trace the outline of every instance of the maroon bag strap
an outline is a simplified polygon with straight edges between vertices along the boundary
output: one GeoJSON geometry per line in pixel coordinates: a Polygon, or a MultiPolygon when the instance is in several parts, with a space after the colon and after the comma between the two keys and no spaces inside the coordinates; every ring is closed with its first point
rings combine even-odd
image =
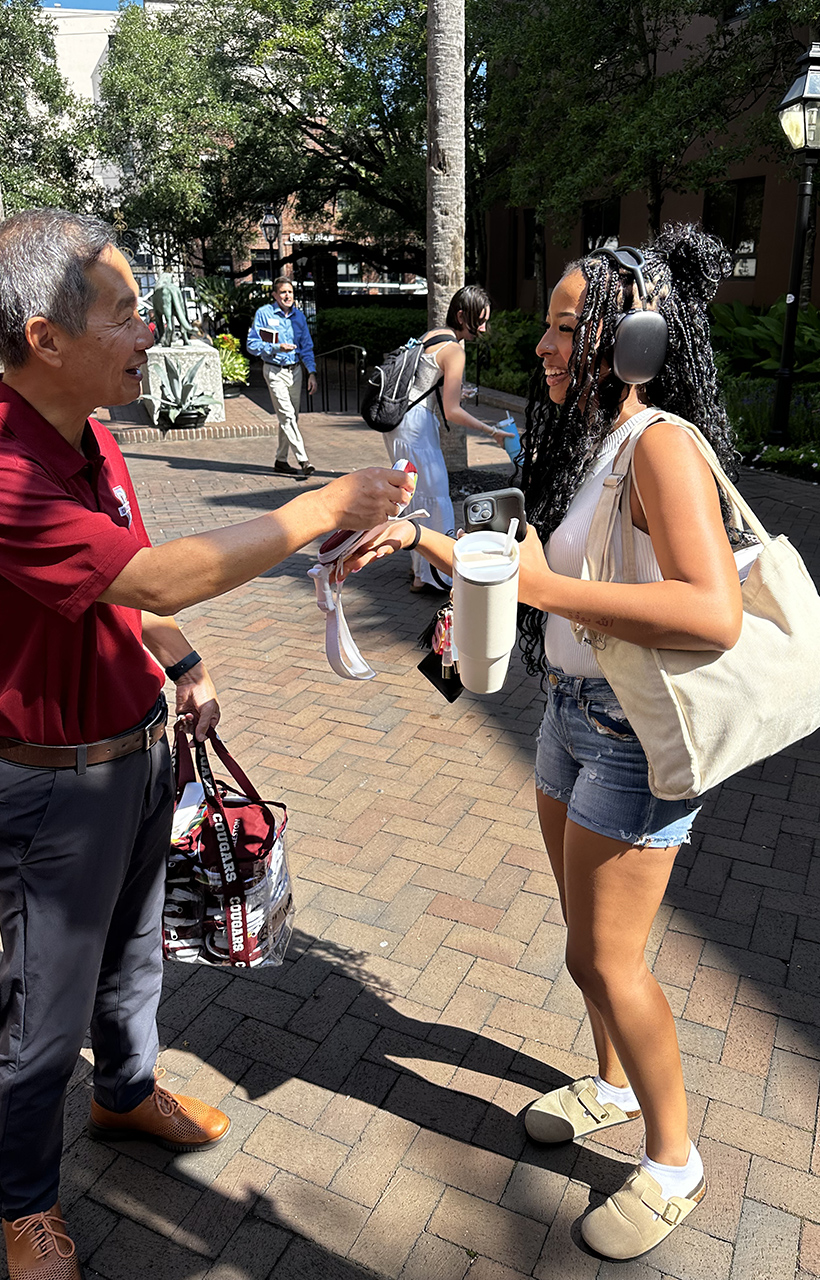
{"type": "Polygon", "coordinates": [[[226,925],[231,962],[235,967],[246,967],[250,961],[246,903],[243,880],[238,869],[235,843],[219,790],[210,767],[205,743],[195,740],[194,747],[197,772],[201,780],[219,854],[219,865],[224,897],[226,925]]]}
{"type": "Polygon", "coordinates": [[[212,728],[208,735],[208,740],[222,763],[241,788],[246,797],[261,804],[274,806],[286,812],[286,806],[280,802],[263,800],[258,791],[231,754],[214,729],[212,728]]]}
{"type": "Polygon", "coordinates": [[[208,735],[208,741],[213,748],[217,756],[233,778],[243,788],[245,796],[262,804],[262,799],[257,790],[217,734],[214,728],[210,728],[208,735]]]}
{"type": "Polygon", "coordinates": [[[189,744],[181,722],[177,722],[174,731],[174,740],[172,754],[173,767],[177,796],[181,793],[187,783],[195,781],[196,777],[194,766],[189,744]]]}

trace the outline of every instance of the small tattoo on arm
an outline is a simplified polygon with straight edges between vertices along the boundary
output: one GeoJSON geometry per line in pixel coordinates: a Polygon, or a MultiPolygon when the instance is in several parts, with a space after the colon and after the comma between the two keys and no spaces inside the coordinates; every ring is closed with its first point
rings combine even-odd
{"type": "Polygon", "coordinates": [[[613,625],[614,619],[610,617],[604,617],[596,618],[585,615],[578,612],[572,611],[569,615],[570,620],[575,622],[583,626],[591,627],[599,630],[608,628],[613,625]]]}

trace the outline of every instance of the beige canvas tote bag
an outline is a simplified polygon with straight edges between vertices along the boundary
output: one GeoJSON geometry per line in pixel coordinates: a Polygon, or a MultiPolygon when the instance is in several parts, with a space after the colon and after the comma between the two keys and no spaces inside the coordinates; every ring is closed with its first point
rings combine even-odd
{"type": "Polygon", "coordinates": [[[706,439],[692,424],[660,410],[626,441],[607,478],[591,525],[582,577],[597,581],[614,581],[612,542],[616,514],[620,509],[624,582],[635,582],[634,538],[630,504],[634,450],[641,433],[654,421],[671,421],[690,432],[731,505],[733,524],[753,532],[762,547],[742,586],[743,616],[740,638],[731,650],[724,652],[647,648],[573,624],[576,641],[592,643],[602,673],[613,689],[649,760],[649,789],[662,800],[695,798],[740,770],[779,751],[820,727],[820,597],[802,559],[783,534],[772,539],[724,472],[706,439]]]}

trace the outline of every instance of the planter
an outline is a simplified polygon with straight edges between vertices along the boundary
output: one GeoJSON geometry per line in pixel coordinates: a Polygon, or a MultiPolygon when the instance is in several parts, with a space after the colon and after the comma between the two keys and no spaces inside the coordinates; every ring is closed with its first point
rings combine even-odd
{"type": "Polygon", "coordinates": [[[207,411],[201,410],[189,410],[181,412],[173,423],[164,415],[160,415],[159,426],[165,432],[172,429],[196,429],[204,425],[207,417],[207,411]]]}
{"type": "Polygon", "coordinates": [[[223,392],[224,399],[235,398],[244,393],[247,384],[243,382],[223,382],[222,388],[223,392]]]}

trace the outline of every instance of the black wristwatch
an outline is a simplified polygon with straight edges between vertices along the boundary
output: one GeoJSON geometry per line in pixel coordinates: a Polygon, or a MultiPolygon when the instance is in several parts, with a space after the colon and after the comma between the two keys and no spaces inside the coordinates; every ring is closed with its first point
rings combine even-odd
{"type": "Polygon", "coordinates": [[[168,679],[175,682],[197,664],[201,661],[201,657],[196,651],[192,651],[176,663],[169,667],[165,668],[165,674],[168,679]]]}

